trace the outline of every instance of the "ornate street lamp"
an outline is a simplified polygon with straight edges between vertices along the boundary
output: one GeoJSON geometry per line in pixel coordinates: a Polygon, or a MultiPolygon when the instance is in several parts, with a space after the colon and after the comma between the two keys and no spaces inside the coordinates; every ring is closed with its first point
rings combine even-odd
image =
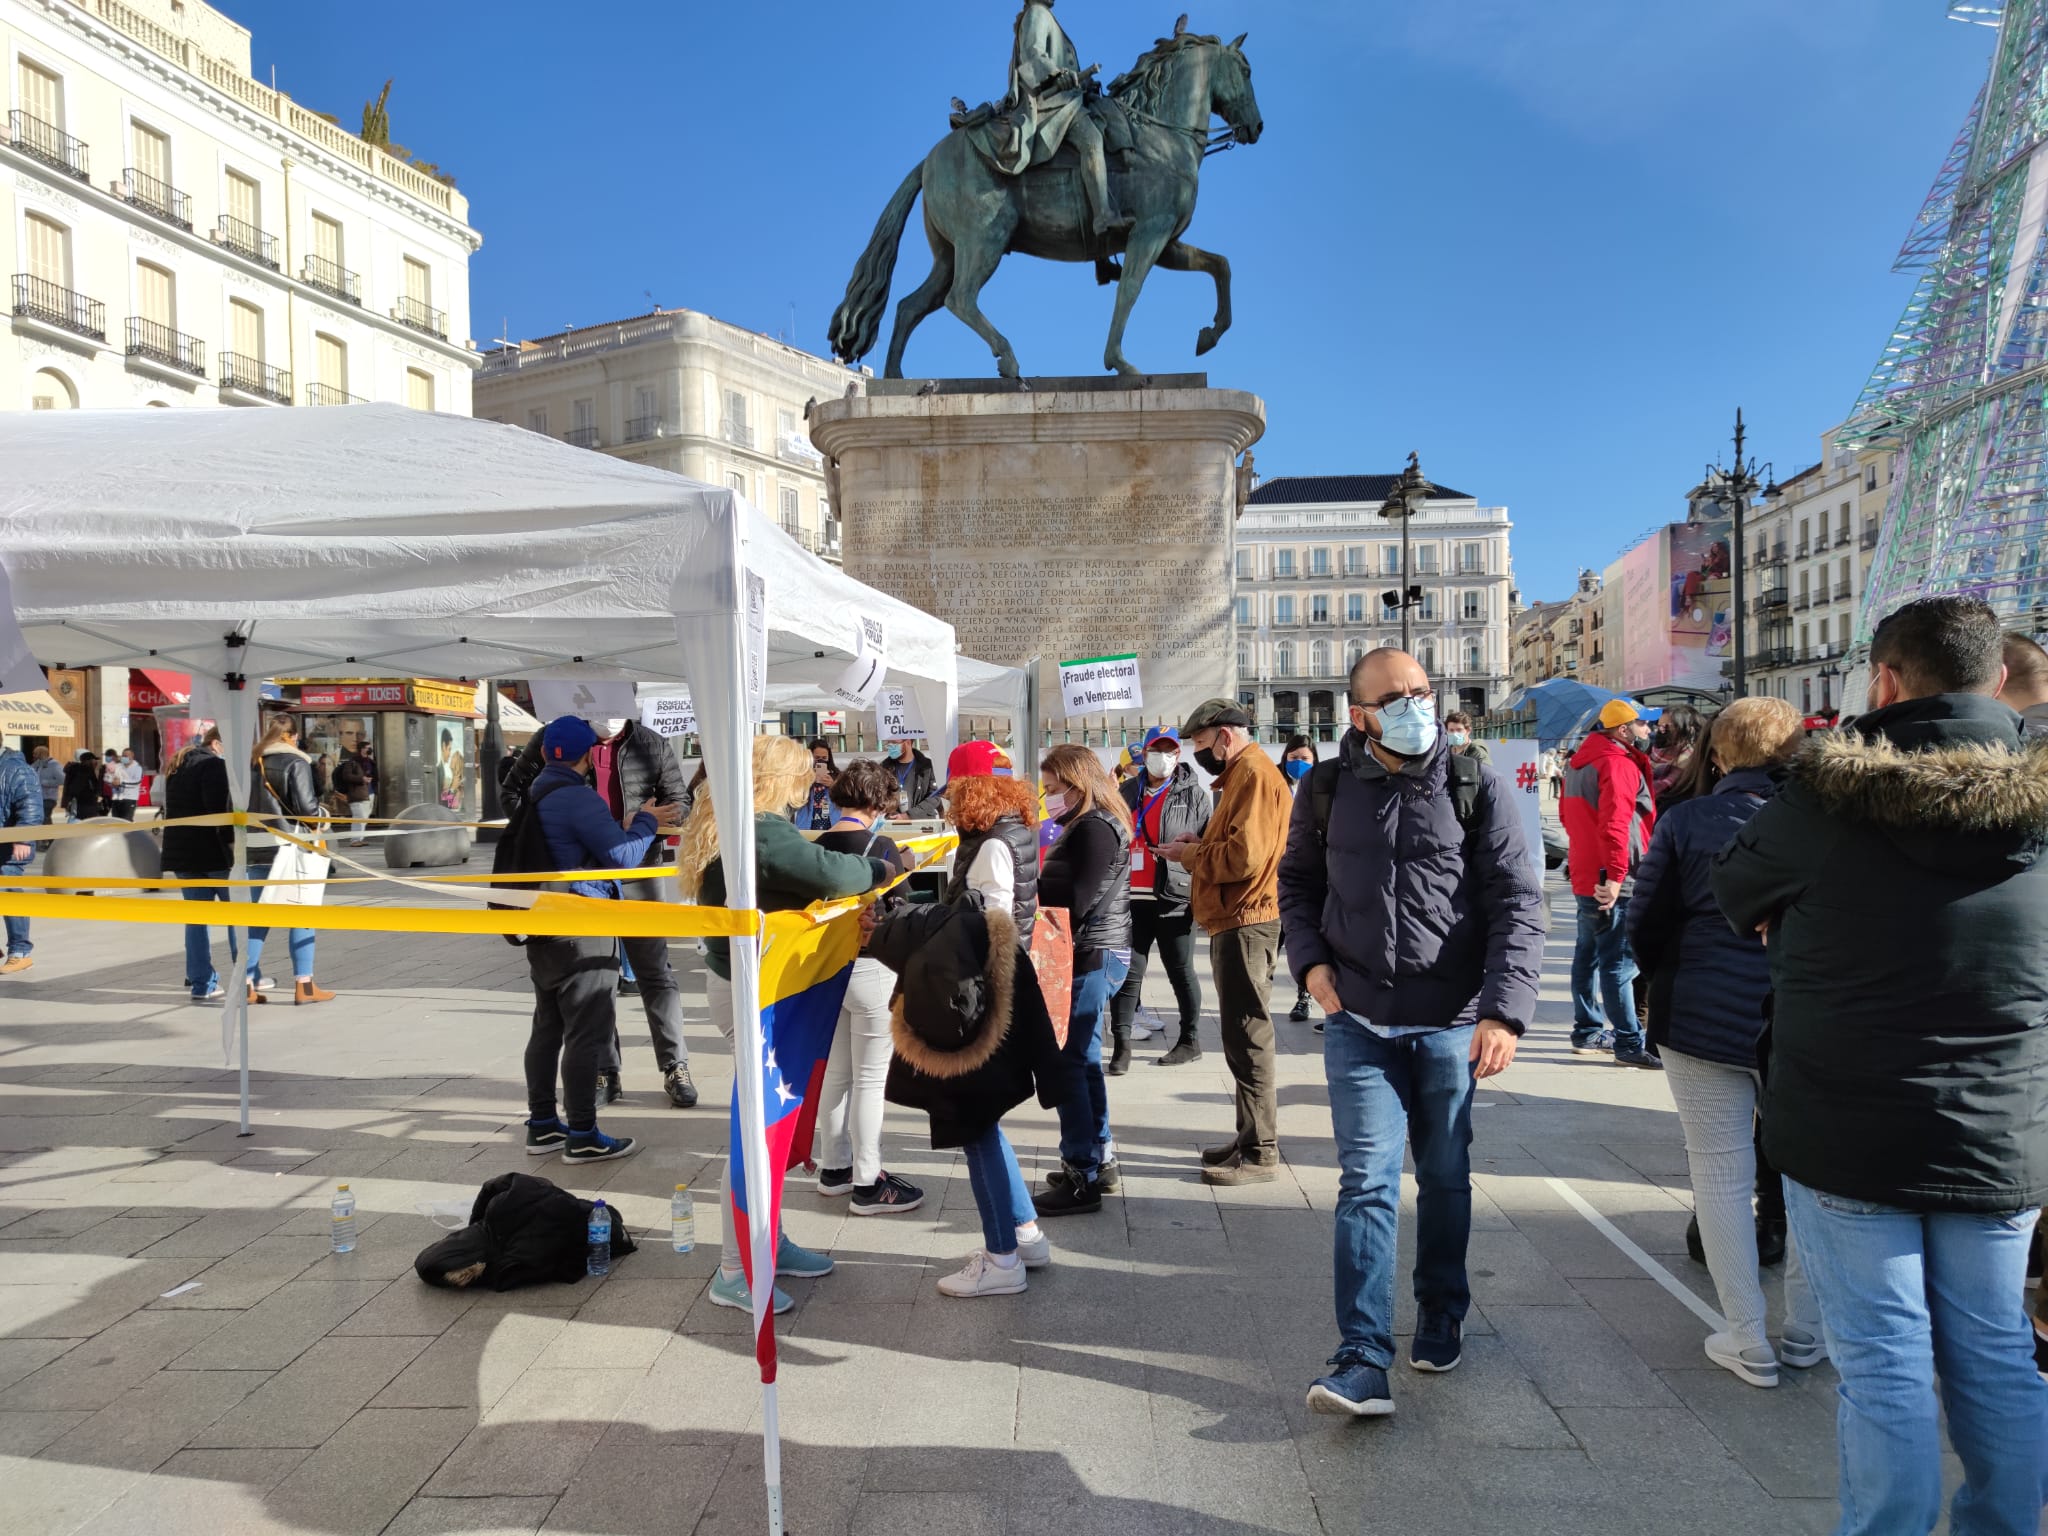
{"type": "Polygon", "coordinates": [[[1410,584],[1410,520],[1429,498],[1434,489],[1421,470],[1418,453],[1410,451],[1407,465],[1379,510],[1380,517],[1399,520],[1401,525],[1400,591],[1382,593],[1382,603],[1386,608],[1399,608],[1402,650],[1412,655],[1412,613],[1421,603],[1421,586],[1410,584]]]}

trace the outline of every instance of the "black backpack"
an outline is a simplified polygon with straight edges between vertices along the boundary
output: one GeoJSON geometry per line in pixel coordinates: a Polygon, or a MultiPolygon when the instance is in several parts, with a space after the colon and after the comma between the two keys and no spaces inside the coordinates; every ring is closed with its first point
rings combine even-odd
{"type": "MultiPolygon", "coordinates": [[[[1452,751],[1447,757],[1447,780],[1455,816],[1468,839],[1481,818],[1481,798],[1483,786],[1482,765],[1478,759],[1452,751]]],[[[1319,846],[1327,850],[1329,822],[1337,783],[1342,770],[1341,758],[1320,762],[1311,770],[1308,786],[1319,846]]]]}
{"type": "MultiPolygon", "coordinates": [[[[539,803],[564,785],[554,784],[539,792],[526,795],[511,813],[495,847],[492,874],[499,877],[551,872],[554,859],[548,845],[538,812],[539,803]]],[[[507,934],[502,936],[513,947],[522,947],[528,942],[525,935],[507,934]]],[[[536,889],[534,882],[507,880],[502,884],[514,889],[536,889]]],[[[491,910],[507,911],[523,909],[511,904],[490,902],[491,910]]]]}

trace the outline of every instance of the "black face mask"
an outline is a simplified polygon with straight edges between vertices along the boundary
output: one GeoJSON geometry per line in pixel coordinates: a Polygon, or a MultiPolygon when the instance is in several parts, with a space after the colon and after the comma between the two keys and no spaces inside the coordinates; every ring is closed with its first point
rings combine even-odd
{"type": "Polygon", "coordinates": [[[1194,753],[1194,759],[1199,766],[1212,777],[1220,777],[1227,767],[1227,760],[1221,757],[1211,748],[1199,748],[1194,753]]]}

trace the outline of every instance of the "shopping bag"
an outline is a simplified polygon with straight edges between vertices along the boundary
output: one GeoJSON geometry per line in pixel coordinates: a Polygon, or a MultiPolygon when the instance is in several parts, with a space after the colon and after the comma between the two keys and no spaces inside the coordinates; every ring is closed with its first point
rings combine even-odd
{"type": "Polygon", "coordinates": [[[324,893],[324,882],[331,866],[331,860],[323,853],[313,852],[290,843],[280,844],[268,877],[257,898],[259,904],[321,905],[324,893]]]}
{"type": "Polygon", "coordinates": [[[1063,1049],[1068,1036],[1073,980],[1073,945],[1070,914],[1066,909],[1042,907],[1037,912],[1029,951],[1056,1040],[1063,1049]]]}

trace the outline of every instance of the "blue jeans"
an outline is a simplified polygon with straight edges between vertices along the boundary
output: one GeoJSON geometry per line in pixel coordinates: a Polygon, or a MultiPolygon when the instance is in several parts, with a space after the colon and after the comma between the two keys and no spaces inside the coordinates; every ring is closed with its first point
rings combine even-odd
{"type": "Polygon", "coordinates": [[[1073,976],[1068,1036],[1061,1053],[1068,1071],[1057,1109],[1060,1131],[1060,1154],[1066,1166],[1094,1178],[1101,1165],[1103,1149],[1111,1140],[1105,1078],[1102,1066],[1102,1039],[1111,1000],[1122,985],[1130,969],[1129,955],[1103,954],[1099,967],[1073,976]]]}
{"type": "MultiPolygon", "coordinates": [[[[312,978],[314,971],[316,933],[312,929],[294,928],[289,931],[289,950],[295,978],[312,978]]],[[[247,967],[247,978],[252,984],[260,979],[260,959],[262,950],[270,929],[252,927],[249,931],[250,951],[247,967]]],[[[252,879],[259,871],[267,880],[271,866],[251,866],[252,879]]]]}
{"type": "MultiPolygon", "coordinates": [[[[219,979],[212,960],[209,927],[203,924],[187,924],[184,930],[186,976],[193,998],[204,999],[210,995],[219,979]]],[[[188,901],[228,901],[230,894],[225,888],[203,888],[185,888],[181,895],[188,901]]],[[[182,880],[225,879],[232,877],[230,869],[203,871],[176,871],[177,878],[182,880]]],[[[229,928],[230,968],[234,966],[237,957],[233,930],[229,928]]]]}
{"type": "Polygon", "coordinates": [[[1953,1536],[2033,1536],[2048,1494],[2048,1389],[2034,1368],[2031,1328],[2022,1296],[2035,1209],[2000,1215],[1904,1210],[1818,1192],[1786,1177],[1787,1217],[1819,1303],[1828,1349],[1841,1379],[1838,1409],[1840,1536],[1930,1532],[1940,1514],[1942,1473],[1936,1393],[1937,1375],[1951,1441],[1965,1472],[1949,1516],[1953,1536]]]}
{"type": "Polygon", "coordinates": [[[1645,1049],[1645,1037],[1633,1003],[1632,985],[1638,969],[1627,942],[1627,897],[1620,898],[1604,913],[1593,897],[1577,896],[1577,928],[1571,975],[1574,1021],[1572,1040],[1581,1044],[1605,1029],[1613,1029],[1617,1049],[1645,1049]]]}
{"type": "Polygon", "coordinates": [[[1036,1210],[1013,1151],[998,1123],[963,1146],[971,1187],[982,1222],[985,1250],[994,1256],[1017,1252],[1017,1227],[1036,1221],[1036,1210]]]}
{"type": "Polygon", "coordinates": [[[1347,1012],[1326,1021],[1324,1057],[1341,1178],[1335,1214],[1335,1294],[1341,1353],[1383,1369],[1392,1364],[1397,1226],[1404,1143],[1412,1149],[1418,1195],[1414,1292],[1421,1310],[1463,1321],[1471,1301],[1465,1261],[1471,1222],[1470,1151],[1473,1068],[1469,1058],[1474,1027],[1467,1025],[1387,1041],[1347,1012]]]}
{"type": "MultiPolygon", "coordinates": [[[[4,918],[5,948],[4,954],[8,957],[29,955],[33,948],[29,938],[30,920],[25,917],[10,915],[4,918]]],[[[0,876],[19,875],[25,873],[28,866],[24,864],[5,863],[0,865],[0,876]]],[[[4,829],[0,829],[0,842],[7,838],[4,829]]]]}

